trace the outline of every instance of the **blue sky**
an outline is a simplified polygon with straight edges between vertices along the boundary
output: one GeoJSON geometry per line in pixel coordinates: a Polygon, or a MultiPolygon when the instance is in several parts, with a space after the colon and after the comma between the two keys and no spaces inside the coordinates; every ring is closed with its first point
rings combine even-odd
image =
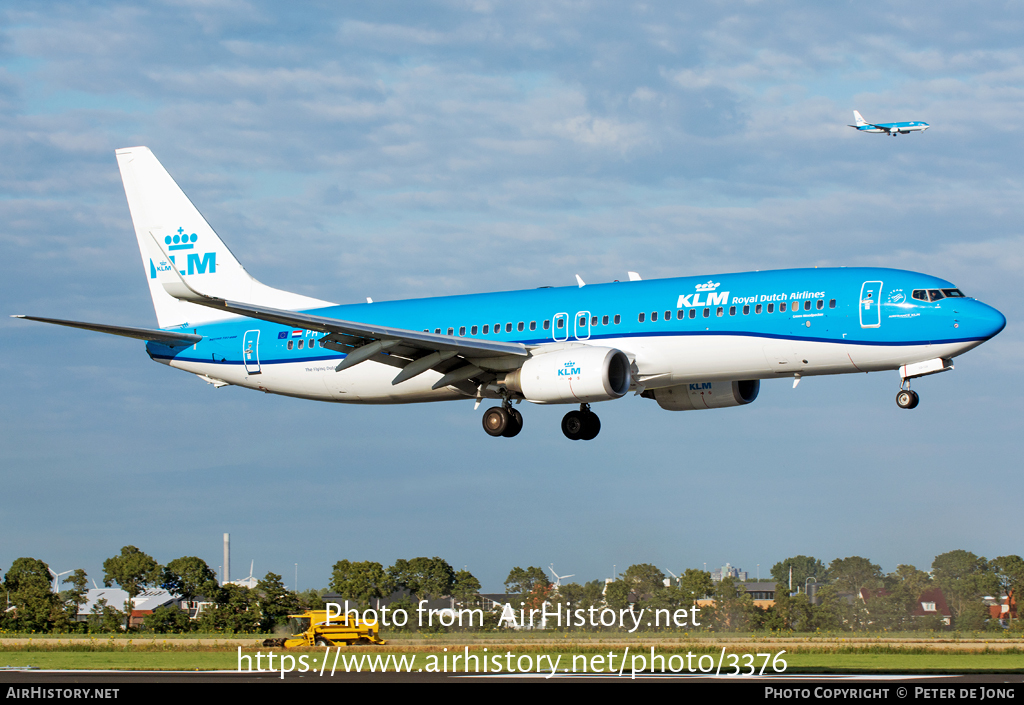
{"type": "Polygon", "coordinates": [[[589,581],[644,561],[675,571],[730,563],[762,576],[787,555],[866,556],[888,571],[905,562],[927,569],[936,554],[961,548],[989,557],[1021,553],[1022,343],[1018,294],[1024,265],[1021,120],[1024,97],[1024,9],[1007,3],[762,3],[440,2],[280,7],[276,3],[214,2],[34,4],[0,10],[0,295],[5,311],[145,327],[155,324],[113,150],[141,144],[150,147],[252,274],[269,285],[343,303],[463,293],[622,279],[628,269],[652,278],[789,267],[881,265],[944,276],[1008,316],[1002,335],[956,361],[956,371],[918,381],[922,404],[912,413],[895,408],[896,373],[766,382],[756,403],[740,409],[673,414],[634,396],[599,406],[603,432],[594,443],[568,443],[557,428],[564,408],[529,407],[524,432],[512,442],[486,437],[471,402],[379,408],[320,404],[213,387],[149,361],[140,342],[0,318],[0,572],[22,554],[41,558],[59,571],[82,567],[100,582],[102,561],[132,543],[162,562],[192,554],[218,567],[222,532],[233,536],[233,575],[274,571],[303,588],[326,586],[333,562],[441,556],[498,592],[512,566],[542,565],[589,581]],[[853,108],[872,121],[925,120],[930,131],[895,139],[850,130],[853,108]]]}

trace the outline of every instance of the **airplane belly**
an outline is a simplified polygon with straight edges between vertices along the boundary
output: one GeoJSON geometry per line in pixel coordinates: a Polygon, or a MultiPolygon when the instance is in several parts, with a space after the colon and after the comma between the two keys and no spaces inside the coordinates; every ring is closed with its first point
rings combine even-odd
{"type": "Polygon", "coordinates": [[[786,376],[795,375],[838,374],[856,372],[857,369],[847,353],[847,346],[839,343],[791,339],[772,341],[763,346],[764,357],[773,374],[786,376]]]}
{"type": "Polygon", "coordinates": [[[447,388],[434,390],[430,387],[442,377],[440,373],[429,371],[397,385],[392,385],[392,381],[399,372],[400,368],[371,361],[364,362],[339,372],[333,370],[338,361],[328,362],[329,368],[320,374],[321,383],[333,400],[344,402],[376,404],[409,403],[463,399],[467,398],[464,394],[447,388]]]}
{"type": "Polygon", "coordinates": [[[621,343],[621,349],[635,353],[637,366],[642,374],[659,375],[656,381],[657,386],[668,386],[695,380],[713,381],[720,380],[754,379],[770,376],[771,372],[761,349],[764,339],[746,336],[730,336],[703,335],[699,336],[673,336],[625,339],[621,343]]]}
{"type": "Polygon", "coordinates": [[[976,342],[968,343],[952,343],[897,346],[867,345],[848,345],[851,359],[859,371],[867,372],[872,371],[894,370],[903,365],[938,358],[952,358],[976,346],[976,342]]]}

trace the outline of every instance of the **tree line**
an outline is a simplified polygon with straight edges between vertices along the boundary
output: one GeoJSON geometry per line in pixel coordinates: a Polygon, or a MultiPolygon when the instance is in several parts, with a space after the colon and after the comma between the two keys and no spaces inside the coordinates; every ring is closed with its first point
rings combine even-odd
{"type": "MultiPolygon", "coordinates": [[[[906,564],[887,574],[869,560],[858,556],[834,559],[828,566],[816,558],[800,555],[776,563],[770,573],[776,584],[774,605],[759,607],[742,583],[729,576],[716,582],[708,571],[687,569],[671,580],[653,564],[634,564],[614,580],[554,585],[540,567],[513,567],[506,580],[503,600],[518,609],[590,609],[673,610],[701,607],[691,631],[828,631],[945,629],[940,615],[915,616],[922,595],[935,587],[942,589],[956,630],[1002,629],[1004,625],[990,619],[983,596],[1019,595],[1024,587],[1024,560],[1014,555],[989,560],[958,549],[936,557],[928,573],[906,564]],[[805,589],[812,582],[816,588],[813,603],[805,589]],[[870,597],[862,601],[860,591],[866,588],[870,597]]],[[[103,562],[104,586],[118,585],[132,600],[148,588],[161,587],[189,602],[201,597],[206,604],[195,620],[183,609],[162,607],[144,617],[141,630],[163,633],[269,633],[283,626],[289,614],[322,607],[326,589],[297,592],[285,589],[280,575],[269,572],[252,588],[218,583],[215,574],[201,558],[186,556],[162,565],[132,545],[103,562]]],[[[449,598],[459,607],[479,607],[487,614],[481,629],[498,629],[499,616],[480,596],[481,583],[467,570],[456,571],[440,557],[400,559],[387,568],[378,562],[341,560],[333,565],[329,589],[359,608],[374,607],[380,599],[388,599],[390,608],[414,611],[419,599],[449,598]]],[[[87,601],[88,575],[79,568],[62,582],[70,588],[54,594],[47,564],[35,558],[18,558],[3,579],[9,607],[0,618],[0,632],[115,632],[132,630],[129,606],[96,602],[84,622],[77,618],[87,601]]],[[[1020,623],[1011,612],[1011,629],[1020,629],[1020,623]]]]}

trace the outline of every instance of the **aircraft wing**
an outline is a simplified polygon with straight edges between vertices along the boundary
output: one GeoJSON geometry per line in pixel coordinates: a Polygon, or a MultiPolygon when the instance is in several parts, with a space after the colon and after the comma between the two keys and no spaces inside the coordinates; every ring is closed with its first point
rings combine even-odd
{"type": "Polygon", "coordinates": [[[17,315],[13,317],[83,329],[164,344],[170,347],[180,347],[192,345],[202,340],[204,336],[182,332],[118,326],[47,318],[23,315],[17,315]]]}
{"type": "Polygon", "coordinates": [[[477,358],[484,358],[511,355],[527,356],[527,349],[523,344],[443,335],[405,329],[362,323],[220,299],[204,296],[205,301],[188,297],[188,301],[249,317],[282,324],[288,326],[331,333],[340,342],[358,345],[374,341],[394,341],[408,348],[432,351],[453,351],[460,355],[477,358]]]}
{"type": "MultiPolygon", "coordinates": [[[[178,299],[240,315],[292,327],[329,333],[321,341],[321,346],[345,353],[346,357],[335,367],[339,371],[369,360],[402,368],[392,384],[397,384],[432,369],[442,372],[444,376],[433,387],[458,386],[470,379],[490,381],[495,376],[476,366],[472,360],[512,357],[507,367],[515,368],[530,355],[525,345],[518,343],[451,336],[345,320],[236,301],[206,294],[195,290],[173,266],[157,275],[165,291],[178,299]]],[[[151,236],[159,249],[164,250],[152,231],[151,236]]]]}

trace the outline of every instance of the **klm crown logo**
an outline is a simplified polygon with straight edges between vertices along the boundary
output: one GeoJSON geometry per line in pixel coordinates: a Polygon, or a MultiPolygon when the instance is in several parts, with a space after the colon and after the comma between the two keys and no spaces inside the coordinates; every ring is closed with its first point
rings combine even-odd
{"type": "Polygon", "coordinates": [[[197,233],[185,234],[184,229],[180,227],[173,237],[169,235],[164,238],[165,242],[169,247],[170,251],[179,250],[193,249],[198,239],[197,233]]]}
{"type": "MultiPolygon", "coordinates": [[[[216,273],[216,252],[208,252],[203,254],[189,253],[186,262],[186,269],[178,271],[182,275],[216,273]]],[[[165,236],[164,241],[169,251],[194,250],[199,236],[195,233],[186,233],[183,227],[179,227],[176,234],[165,236]]],[[[173,266],[177,266],[174,255],[169,255],[169,261],[163,260],[157,266],[150,258],[150,278],[155,280],[158,271],[168,271],[173,266]]]]}
{"type": "Polygon", "coordinates": [[[704,292],[715,291],[720,285],[720,283],[716,283],[711,280],[704,284],[700,284],[696,285],[695,290],[698,292],[704,292]]]}

